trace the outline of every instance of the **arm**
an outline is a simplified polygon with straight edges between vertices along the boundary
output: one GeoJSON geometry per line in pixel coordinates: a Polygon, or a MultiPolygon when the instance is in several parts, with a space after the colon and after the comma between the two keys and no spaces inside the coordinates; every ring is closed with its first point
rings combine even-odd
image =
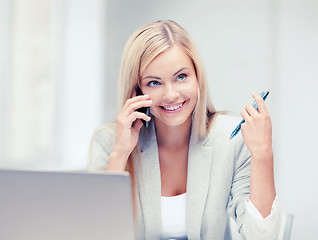
{"type": "Polygon", "coordinates": [[[272,205],[276,195],[274,182],[273,163],[272,138],[272,131],[270,118],[263,100],[259,95],[253,94],[260,111],[256,111],[254,107],[250,104],[241,112],[241,116],[246,120],[241,129],[244,142],[241,136],[236,136],[236,148],[235,165],[230,199],[229,204],[229,209],[232,217],[236,220],[242,239],[277,239],[280,226],[280,214],[278,208],[272,205]],[[254,208],[255,211],[251,211],[251,207],[254,208]]]}
{"type": "Polygon", "coordinates": [[[249,199],[250,191],[250,183],[251,179],[250,175],[251,171],[251,155],[242,138],[242,135],[238,135],[235,139],[235,146],[236,150],[235,159],[235,163],[233,171],[233,176],[229,202],[228,207],[229,213],[234,220],[236,221],[238,229],[242,238],[247,240],[277,239],[280,227],[280,216],[279,209],[273,205],[270,206],[271,213],[264,219],[257,209],[249,199]]]}
{"type": "Polygon", "coordinates": [[[241,129],[244,140],[248,149],[251,154],[250,186],[250,192],[249,196],[250,200],[265,219],[271,212],[271,207],[276,195],[274,180],[273,161],[272,138],[272,133],[271,122],[269,114],[262,98],[257,94],[253,94],[259,109],[258,111],[250,104],[246,106],[245,110],[241,111],[241,115],[246,120],[241,129]]]}
{"type": "Polygon", "coordinates": [[[264,154],[264,157],[260,159],[256,159],[252,157],[251,158],[250,194],[250,200],[258,210],[265,219],[269,215],[271,211],[271,207],[276,196],[274,181],[273,164],[273,153],[269,150],[268,154],[264,154]]]}

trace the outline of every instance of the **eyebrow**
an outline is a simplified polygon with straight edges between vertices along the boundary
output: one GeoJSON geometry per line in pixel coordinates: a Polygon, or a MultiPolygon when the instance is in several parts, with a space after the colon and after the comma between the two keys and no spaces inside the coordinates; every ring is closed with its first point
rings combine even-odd
{"type": "Polygon", "coordinates": [[[185,69],[189,67],[182,67],[182,68],[177,71],[177,72],[172,75],[175,76],[180,72],[185,69]]]}
{"type": "MultiPolygon", "coordinates": [[[[147,78],[151,78],[159,80],[161,80],[161,78],[160,77],[152,76],[147,76],[142,79],[143,80],[147,78]]],[[[175,76],[180,72],[183,70],[189,68],[187,67],[183,67],[181,68],[176,72],[172,75],[175,76]]]]}

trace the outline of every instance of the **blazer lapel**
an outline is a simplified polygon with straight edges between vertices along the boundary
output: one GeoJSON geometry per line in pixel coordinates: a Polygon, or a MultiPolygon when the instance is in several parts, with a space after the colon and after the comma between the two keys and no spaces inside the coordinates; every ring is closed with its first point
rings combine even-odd
{"type": "MultiPolygon", "coordinates": [[[[152,125],[152,129],[149,129],[148,133],[144,133],[140,142],[142,153],[142,161],[141,172],[138,176],[138,181],[141,206],[141,214],[144,218],[145,230],[145,239],[155,240],[160,239],[162,230],[161,209],[161,181],[158,148],[154,128],[152,125]]],[[[187,195],[186,218],[186,224],[188,239],[200,239],[201,224],[209,186],[212,150],[212,146],[205,146],[207,139],[204,140],[197,144],[191,136],[188,157],[187,195]]]]}
{"type": "Polygon", "coordinates": [[[208,191],[210,174],[212,150],[212,146],[204,146],[204,142],[198,143],[193,143],[192,138],[190,142],[188,161],[188,168],[187,191],[187,196],[186,219],[186,224],[188,239],[200,239],[201,225],[202,219],[208,191]]]}
{"type": "Polygon", "coordinates": [[[138,177],[139,178],[138,182],[140,190],[140,195],[141,207],[142,215],[144,219],[145,229],[145,238],[153,240],[160,239],[162,230],[161,225],[161,181],[159,159],[158,148],[154,129],[153,127],[151,132],[150,130],[150,135],[144,138],[141,147],[142,152],[141,173],[138,177]]]}

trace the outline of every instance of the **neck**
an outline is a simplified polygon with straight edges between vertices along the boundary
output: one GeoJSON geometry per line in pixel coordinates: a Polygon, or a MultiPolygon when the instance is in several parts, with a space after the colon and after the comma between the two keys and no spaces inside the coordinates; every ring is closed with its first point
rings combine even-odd
{"type": "Polygon", "coordinates": [[[168,149],[175,151],[177,149],[181,149],[181,148],[189,145],[190,138],[191,134],[191,126],[192,120],[191,115],[184,123],[178,126],[168,126],[159,121],[160,120],[155,121],[156,136],[157,138],[158,147],[168,149]]]}

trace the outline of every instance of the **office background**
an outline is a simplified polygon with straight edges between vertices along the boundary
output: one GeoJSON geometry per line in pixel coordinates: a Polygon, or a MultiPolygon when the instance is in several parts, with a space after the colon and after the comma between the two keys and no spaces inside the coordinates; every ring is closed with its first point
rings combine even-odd
{"type": "Polygon", "coordinates": [[[269,90],[271,94],[266,102],[272,117],[276,183],[280,206],[283,213],[291,213],[295,216],[291,239],[317,239],[318,233],[316,222],[318,195],[318,156],[317,152],[318,120],[318,46],[318,2],[314,0],[233,0],[225,1],[209,0],[188,1],[174,0],[151,1],[107,0],[0,0],[0,168],[10,168],[51,170],[83,170],[87,164],[89,142],[95,128],[101,123],[114,120],[117,110],[116,105],[117,81],[122,50],[128,37],[137,27],[158,19],[174,19],[191,34],[199,49],[207,72],[212,99],[217,110],[228,110],[238,117],[241,108],[252,101],[251,92],[269,90]]]}

